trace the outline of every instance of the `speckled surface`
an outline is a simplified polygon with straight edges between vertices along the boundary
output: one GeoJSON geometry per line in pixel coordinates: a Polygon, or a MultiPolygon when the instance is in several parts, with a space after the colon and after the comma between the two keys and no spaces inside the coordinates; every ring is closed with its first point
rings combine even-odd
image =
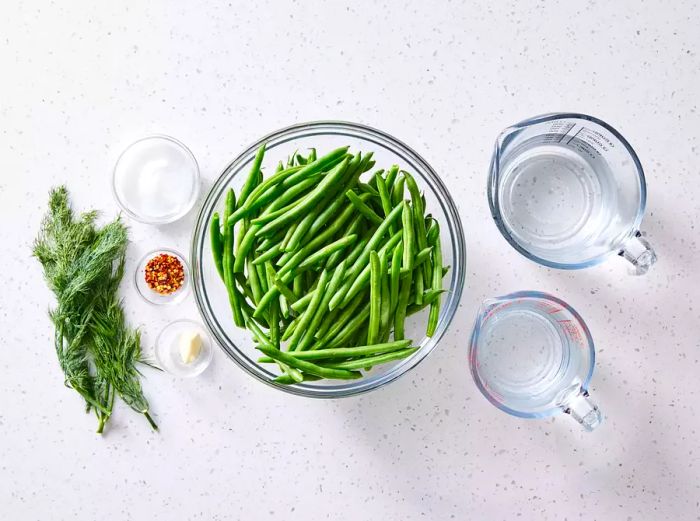
{"type": "MultiPolygon", "coordinates": [[[[8,2],[0,20],[0,256],[3,287],[0,299],[0,519],[105,519],[537,519],[698,519],[700,515],[700,363],[700,316],[697,226],[700,211],[699,6],[691,2],[495,2],[391,5],[387,3],[158,1],[156,2],[8,2]],[[94,435],[95,419],[83,413],[79,398],[62,386],[45,311],[51,301],[29,252],[50,185],[67,182],[77,206],[102,208],[111,217],[117,210],[109,189],[110,168],[125,145],[144,134],[163,131],[187,142],[200,162],[206,186],[241,148],[266,132],[300,120],[352,119],[390,132],[420,151],[440,174],[458,203],[467,235],[468,280],[455,323],[437,350],[411,374],[373,394],[341,401],[312,401],[290,396],[255,382],[216,351],[212,368],[199,379],[189,382],[148,371],[145,385],[162,432],[152,433],[143,420],[120,407],[105,437],[94,435]],[[544,269],[519,256],[500,236],[489,215],[484,181],[494,137],[502,127],[531,115],[554,110],[586,111],[611,122],[631,141],[646,168],[650,192],[644,227],[661,260],[645,278],[629,278],[621,261],[574,273],[544,269]],[[597,343],[599,358],[591,389],[607,418],[600,430],[586,435],[569,418],[527,422],[501,413],[480,396],[466,369],[466,339],[481,299],[519,289],[542,289],[564,297],[585,317],[597,343]]],[[[171,319],[197,316],[192,300],[166,312],[149,308],[126,283],[124,293],[131,321],[142,325],[148,350],[160,328],[171,319]]],[[[156,230],[133,222],[130,267],[145,252],[158,245],[187,249],[193,214],[181,223],[156,230]]]]}

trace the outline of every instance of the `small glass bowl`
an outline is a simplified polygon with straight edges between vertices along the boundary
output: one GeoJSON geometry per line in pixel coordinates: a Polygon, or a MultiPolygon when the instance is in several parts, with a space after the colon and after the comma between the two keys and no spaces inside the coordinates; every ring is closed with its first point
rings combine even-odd
{"type": "Polygon", "coordinates": [[[193,154],[183,143],[172,137],[164,135],[152,135],[140,139],[128,146],[120,155],[113,170],[112,188],[115,199],[124,212],[134,219],[142,223],[158,225],[172,223],[187,214],[193,207],[199,194],[200,184],[200,173],[198,164],[193,154]]]}
{"type": "Polygon", "coordinates": [[[137,291],[142,298],[149,303],[155,305],[174,304],[182,301],[189,292],[190,286],[190,269],[184,257],[179,253],[173,250],[167,249],[156,249],[143,256],[137,265],[134,276],[134,280],[137,291]],[[184,279],[181,287],[172,293],[163,295],[150,288],[146,282],[145,277],[145,268],[149,261],[160,254],[165,254],[170,255],[178,259],[183,266],[184,274],[184,279]]]}
{"type": "Polygon", "coordinates": [[[212,341],[210,336],[200,323],[186,319],[182,319],[170,323],[160,332],[156,340],[155,355],[159,366],[168,373],[183,377],[194,377],[200,375],[211,363],[213,356],[212,341]],[[180,334],[194,330],[201,336],[202,342],[201,350],[197,358],[190,364],[183,363],[179,349],[179,342],[180,334]]]}
{"type": "Polygon", "coordinates": [[[379,130],[349,122],[321,121],[299,124],[276,131],[264,137],[246,149],[226,167],[208,193],[199,212],[194,230],[191,247],[193,293],[205,326],[222,350],[237,364],[260,381],[286,392],[313,398],[339,398],[371,391],[389,383],[417,366],[437,345],[453,319],[462,293],[466,270],[466,256],[462,226],[456,206],[445,185],[428,163],[416,152],[397,139],[379,130]],[[420,349],[410,356],[397,362],[376,367],[361,379],[344,381],[326,380],[284,386],[273,381],[278,373],[257,361],[260,355],[249,333],[233,324],[227,292],[214,263],[210,245],[209,224],[213,213],[223,208],[227,190],[231,187],[239,191],[250,170],[258,148],[262,143],[266,143],[265,167],[269,168],[279,160],[285,160],[290,153],[316,147],[320,153],[345,145],[351,146],[352,151],[373,152],[378,166],[387,167],[395,163],[413,174],[424,193],[429,211],[440,225],[444,264],[452,266],[444,280],[445,291],[435,333],[432,337],[425,337],[428,309],[414,316],[406,324],[406,338],[413,338],[420,349]]]}

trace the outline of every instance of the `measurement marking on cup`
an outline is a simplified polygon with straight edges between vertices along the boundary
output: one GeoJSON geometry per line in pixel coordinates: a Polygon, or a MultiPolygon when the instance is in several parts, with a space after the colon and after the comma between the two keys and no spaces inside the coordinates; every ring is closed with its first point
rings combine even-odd
{"type": "Polygon", "coordinates": [[[566,144],[568,145],[583,129],[584,131],[584,127],[581,127],[567,142],[566,144]]]}
{"type": "Polygon", "coordinates": [[[560,144],[566,137],[573,128],[575,128],[576,124],[572,123],[567,124],[569,125],[565,132],[563,133],[561,138],[559,141],[560,144]]]}

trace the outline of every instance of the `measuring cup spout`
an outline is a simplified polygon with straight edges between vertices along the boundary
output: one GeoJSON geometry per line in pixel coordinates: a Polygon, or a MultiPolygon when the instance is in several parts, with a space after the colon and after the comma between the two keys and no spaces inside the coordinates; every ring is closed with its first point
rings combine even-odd
{"type": "Polygon", "coordinates": [[[488,316],[491,310],[503,301],[499,298],[486,298],[481,304],[478,311],[477,318],[477,323],[483,322],[488,316]]]}
{"type": "Polygon", "coordinates": [[[576,391],[563,395],[565,396],[560,402],[560,407],[581,425],[585,430],[590,432],[599,426],[602,422],[602,415],[597,405],[590,399],[588,391],[579,387],[576,391]]]}
{"type": "Polygon", "coordinates": [[[631,263],[629,273],[635,275],[644,275],[657,260],[657,256],[642,232],[637,231],[635,235],[624,244],[619,254],[624,258],[631,263]]]}

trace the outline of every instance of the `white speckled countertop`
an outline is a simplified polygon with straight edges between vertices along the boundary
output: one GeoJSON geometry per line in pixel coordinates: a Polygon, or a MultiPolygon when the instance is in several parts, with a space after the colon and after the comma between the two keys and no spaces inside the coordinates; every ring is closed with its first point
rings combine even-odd
{"type": "MultiPolygon", "coordinates": [[[[402,7],[370,2],[234,2],[200,1],[51,2],[8,1],[0,21],[0,262],[2,268],[0,374],[0,520],[178,519],[522,519],[683,520],[700,518],[700,284],[697,227],[700,211],[700,14],[694,2],[412,2],[402,7]],[[217,350],[212,368],[199,379],[187,382],[147,370],[145,388],[162,431],[153,434],[143,419],[120,407],[103,438],[95,434],[95,417],[84,414],[78,396],[64,388],[51,343],[52,332],[46,314],[51,299],[29,250],[51,185],[67,182],[78,208],[97,207],[111,217],[118,211],[108,186],[112,166],[123,146],[146,133],[165,132],[187,142],[200,162],[206,190],[223,166],[251,141],[280,126],[313,119],[346,119],[381,128],[416,148],[441,175],[458,204],[466,233],[469,276],[454,325],[433,354],[412,373],[372,394],[340,401],[315,401],[287,395],[254,381],[217,350]],[[660,258],[647,277],[630,278],[620,260],[580,272],[553,271],[526,261],[502,239],[490,217],[485,192],[486,173],[494,137],[505,126],[532,115],[559,109],[592,113],[616,126],[636,149],[646,169],[650,194],[644,226],[660,258]],[[567,418],[530,422],[505,415],[484,400],[472,382],[466,363],[467,338],[480,300],[519,289],[542,289],[568,300],[586,319],[598,347],[598,364],[591,386],[607,420],[595,433],[586,434],[567,418]]],[[[124,293],[131,321],[142,326],[147,350],[162,325],[177,317],[197,317],[192,300],[166,311],[149,308],[126,283],[124,293]]],[[[187,250],[193,216],[176,225],[156,229],[133,223],[129,265],[157,244],[187,250]]]]}

